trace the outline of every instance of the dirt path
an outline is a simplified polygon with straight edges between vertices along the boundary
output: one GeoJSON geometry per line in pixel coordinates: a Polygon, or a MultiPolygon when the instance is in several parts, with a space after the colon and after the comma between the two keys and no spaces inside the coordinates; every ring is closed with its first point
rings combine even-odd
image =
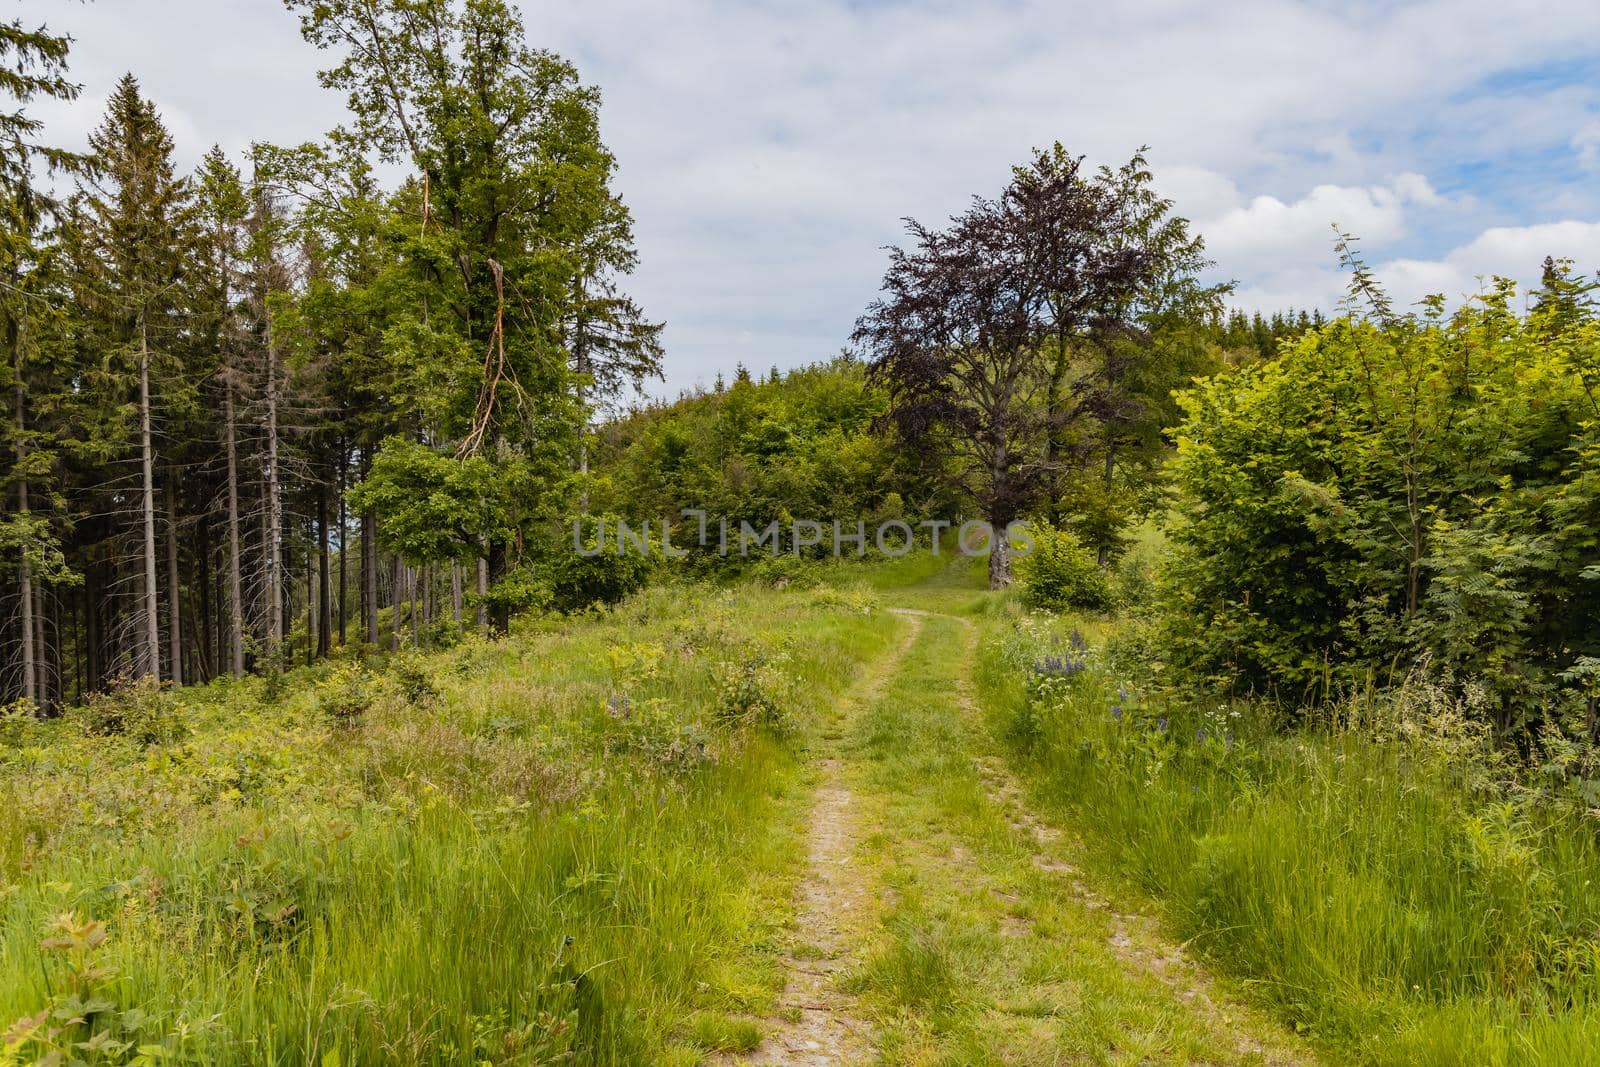
{"type": "MultiPolygon", "coordinates": [[[[1023,789],[1002,758],[992,754],[977,755],[973,762],[988,799],[1002,812],[1013,832],[1034,844],[1033,865],[1057,879],[1085,909],[1105,913],[1108,930],[1106,945],[1124,966],[1153,978],[1202,1019],[1209,1030],[1243,1057],[1269,1065],[1290,1065],[1316,1062],[1310,1055],[1286,1039],[1273,1042],[1274,1028],[1254,1011],[1220,992],[1208,973],[1185,952],[1182,946],[1166,939],[1150,916],[1122,911],[1087,887],[1061,853],[1076,846],[1057,829],[1042,822],[1027,806],[1023,789]]],[[[970,618],[943,616],[957,619],[963,627],[964,663],[956,678],[958,703],[973,723],[982,719],[971,681],[977,657],[978,633],[970,618]]]]}
{"type": "Polygon", "coordinates": [[[764,1065],[925,1064],[1188,1063],[1289,1065],[1316,1059],[1274,1023],[1227,994],[1147,917],[1096,894],[1073,864],[1078,842],[1033,814],[973,691],[979,628],[964,616],[904,607],[890,609],[906,621],[900,640],[823,725],[817,758],[818,782],[808,825],[808,864],[797,892],[794,936],[782,960],[787,977],[777,1017],[763,1021],[768,1036],[750,1056],[719,1061],[764,1065]]]}
{"type": "Polygon", "coordinates": [[[757,1065],[835,1065],[863,1063],[871,1058],[873,1045],[868,1024],[860,1017],[851,996],[839,988],[838,979],[856,961],[871,929],[872,887],[856,862],[859,828],[856,798],[843,779],[840,745],[857,713],[877,700],[897,668],[901,656],[922,630],[922,619],[910,616],[907,631],[889,654],[858,685],[824,728],[820,778],[808,825],[808,857],[806,873],[799,887],[795,937],[782,961],[787,973],[786,987],[780,1001],[780,1014],[757,1052],[741,1062],[757,1065]]]}

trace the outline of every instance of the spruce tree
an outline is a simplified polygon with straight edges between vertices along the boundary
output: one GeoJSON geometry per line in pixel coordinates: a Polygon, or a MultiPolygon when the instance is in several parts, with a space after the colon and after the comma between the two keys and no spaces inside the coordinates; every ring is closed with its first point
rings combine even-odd
{"type": "Polygon", "coordinates": [[[134,666],[138,674],[161,675],[155,503],[158,431],[155,409],[163,400],[176,409],[192,386],[179,373],[175,354],[188,245],[190,197],[186,181],[174,172],[172,140],[155,109],[131,74],[123,76],[112,94],[104,121],[90,136],[97,167],[83,187],[87,205],[86,234],[90,255],[85,293],[96,316],[113,379],[125,380],[135,399],[135,437],[140,464],[138,499],[142,576],[134,666]]]}

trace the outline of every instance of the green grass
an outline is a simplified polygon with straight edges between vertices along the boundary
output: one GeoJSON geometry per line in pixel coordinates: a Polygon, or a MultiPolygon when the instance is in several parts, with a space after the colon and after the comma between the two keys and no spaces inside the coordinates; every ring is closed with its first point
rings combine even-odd
{"type": "Polygon", "coordinates": [[[1219,995],[1240,990],[1343,1061],[1382,1064],[1579,1064],[1600,1039],[1600,851],[1590,819],[1556,813],[1503,786],[1474,730],[1437,693],[1419,689],[1366,714],[1362,729],[1285,731],[1260,707],[1190,702],[1124,683],[1100,650],[1116,622],[1079,622],[1092,645],[1086,672],[1029,687],[1029,668],[1071,624],[1023,614],[1014,596],[985,592],[983,561],[923,553],[873,566],[822,565],[819,585],[653,588],[608,614],[522,623],[512,638],[361,666],[353,658],[289,673],[276,693],[259,678],[170,693],[132,693],[49,724],[0,719],[0,1025],[60,1010],[0,1045],[0,1065],[30,1061],[44,1046],[99,1037],[86,1062],[158,1062],[163,1049],[213,1064],[494,1063],[693,1063],[753,1052],[776,1015],[785,953],[807,954],[792,921],[818,750],[833,754],[857,803],[867,938],[847,980],[888,1064],[1258,1062],[1267,1049],[1307,1054],[1249,1011],[1199,1008],[1167,941],[1134,914],[1152,905],[1168,933],[1226,977],[1219,995]],[[839,698],[905,634],[885,605],[935,612],[865,706],[839,698]],[[1019,769],[1033,811],[1064,834],[1044,839],[1018,820],[1024,796],[997,795],[994,771],[1008,760],[1019,769]]]}
{"type": "Polygon", "coordinates": [[[1304,728],[1285,732],[1261,709],[1242,704],[1217,706],[1131,691],[1119,697],[1119,678],[1093,648],[1088,671],[1029,695],[1023,684],[1027,664],[1040,657],[1067,626],[1022,619],[995,630],[984,648],[980,679],[998,731],[1010,737],[1038,804],[1084,831],[1095,862],[1155,900],[1175,934],[1223,971],[1244,980],[1279,1015],[1356,1062],[1385,1064],[1573,1064],[1587,1062],[1600,1032],[1600,852],[1592,819],[1551,811],[1497,782],[1483,738],[1435,691],[1417,687],[1364,708],[1369,721],[1359,729],[1304,728]]]}
{"type": "MultiPolygon", "coordinates": [[[[806,792],[796,750],[817,711],[887,647],[895,623],[860,594],[696,590],[652,590],[610,614],[423,658],[422,669],[439,696],[418,706],[404,700],[387,672],[342,665],[294,675],[277,701],[265,701],[259,681],[182,692],[167,713],[169,737],[150,745],[126,736],[86,736],[78,720],[37,726],[9,722],[0,760],[0,1016],[9,1024],[79,991],[104,999],[67,1038],[85,1039],[91,1029],[149,1044],[164,1040],[204,1063],[535,1063],[569,1053],[588,1063],[694,1062],[706,1048],[748,1049],[755,1038],[738,1016],[767,1009],[777,980],[768,950],[788,914],[806,792]],[[783,729],[727,722],[715,712],[731,673],[760,654],[760,682],[786,711],[783,729]],[[102,922],[106,940],[81,954],[40,947],[53,915],[102,922]],[[353,725],[335,725],[325,709],[355,702],[353,725]]],[[[41,1049],[0,1052],[0,1064],[41,1049]]]]}
{"type": "MultiPolygon", "coordinates": [[[[870,827],[861,848],[881,906],[876,935],[849,981],[878,1027],[883,1062],[890,1064],[1260,1063],[1259,1049],[1282,1045],[1272,1026],[1237,1014],[1230,1024],[1184,999],[1185,985],[1133,963],[1115,944],[1117,914],[1078,894],[1061,854],[1067,842],[1046,846],[1017,824],[979,767],[1002,764],[1002,752],[977,709],[964,699],[963,684],[970,669],[969,637],[960,618],[933,615],[882,695],[855,722],[849,741],[855,772],[849,778],[870,827]]],[[[958,564],[921,597],[923,605],[969,601],[968,572],[958,564]]]]}

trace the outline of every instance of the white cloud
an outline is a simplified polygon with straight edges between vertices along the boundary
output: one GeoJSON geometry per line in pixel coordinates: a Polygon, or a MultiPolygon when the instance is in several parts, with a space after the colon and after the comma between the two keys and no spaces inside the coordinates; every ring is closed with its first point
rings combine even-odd
{"type": "MultiPolygon", "coordinates": [[[[1026,0],[987,6],[944,0],[819,0],[803,5],[727,0],[592,0],[583,4],[522,0],[532,41],[567,55],[604,94],[602,131],[619,158],[618,185],[634,210],[642,265],[630,285],[651,314],[667,320],[669,388],[705,381],[734,362],[790,365],[834,352],[877,287],[884,243],[898,239],[903,214],[936,221],[960,209],[972,193],[995,193],[1030,147],[1058,140],[1096,162],[1119,162],[1146,143],[1161,187],[1199,226],[1222,273],[1277,306],[1337,296],[1343,285],[1332,260],[1330,221],[1360,234],[1375,262],[1445,264],[1452,285],[1477,267],[1454,265],[1448,250],[1498,226],[1529,227],[1552,218],[1600,218],[1600,190],[1576,160],[1600,148],[1600,88],[1576,79],[1485,80],[1600,54],[1600,6],[1589,0],[1548,0],[1537,19],[1499,0],[1423,0],[1419,3],[1328,5],[1285,0],[1157,0],[1153,4],[1095,5],[1026,0]],[[1539,159],[1528,177],[1501,177],[1501,160],[1539,159]]],[[[83,6],[20,0],[25,21],[49,20],[75,33],[74,75],[100,95],[130,66],[157,100],[188,117],[179,154],[192,162],[211,144],[310,139],[341,119],[341,100],[317,88],[314,71],[327,59],[299,41],[294,16],[267,0],[108,0],[83,6]]]]}
{"type": "Polygon", "coordinates": [[[1248,262],[1259,270],[1328,255],[1334,226],[1374,244],[1391,241],[1405,234],[1409,206],[1439,207],[1443,202],[1424,176],[1407,172],[1382,185],[1365,186],[1318,185],[1300,199],[1287,203],[1273,196],[1260,196],[1213,219],[1197,218],[1197,225],[1213,257],[1223,264],[1248,262]]]}
{"type": "Polygon", "coordinates": [[[1600,120],[1588,124],[1575,135],[1570,142],[1571,146],[1577,153],[1580,164],[1588,169],[1600,169],[1600,120]]]}
{"type": "MultiPolygon", "coordinates": [[[[1600,263],[1600,222],[1567,220],[1516,227],[1492,227],[1434,259],[1397,257],[1373,264],[1374,275],[1399,307],[1411,306],[1427,295],[1443,294],[1451,306],[1486,290],[1494,276],[1511,277],[1525,293],[1538,285],[1545,256],[1572,259],[1580,271],[1593,272],[1600,263]]],[[[1267,274],[1236,292],[1235,301],[1240,307],[1269,311],[1292,307],[1335,308],[1344,292],[1349,278],[1334,266],[1315,268],[1296,266],[1267,274]]]]}

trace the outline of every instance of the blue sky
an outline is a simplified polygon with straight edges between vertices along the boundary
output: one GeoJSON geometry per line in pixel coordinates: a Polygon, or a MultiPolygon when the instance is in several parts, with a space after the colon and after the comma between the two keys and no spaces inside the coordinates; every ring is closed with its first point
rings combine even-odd
{"type": "MultiPolygon", "coordinates": [[[[1572,255],[1585,270],[1600,269],[1600,3],[1160,1],[1127,4],[813,1],[802,3],[706,1],[546,3],[523,2],[531,42],[566,54],[604,94],[603,132],[620,161],[618,185],[634,211],[642,264],[629,287],[667,328],[667,391],[710,382],[719,369],[800,365],[836,353],[881,276],[884,244],[898,240],[900,216],[937,220],[959,210],[971,193],[995,193],[1032,146],[1058,140],[1095,161],[1117,163],[1146,143],[1161,186],[1206,237],[1221,276],[1237,280],[1243,307],[1333,307],[1344,286],[1330,247],[1333,221],[1354,232],[1398,299],[1471,294],[1485,272],[1533,279],[1544,254],[1572,255]]],[[[320,56],[300,41],[294,18],[271,0],[6,0],[30,21],[44,20],[75,35],[74,76],[86,86],[79,103],[38,109],[62,142],[82,142],[116,77],[131,68],[162,109],[187,163],[216,141],[235,153],[256,139],[291,142],[312,138],[341,119],[342,101],[315,85],[320,56]]]]}

